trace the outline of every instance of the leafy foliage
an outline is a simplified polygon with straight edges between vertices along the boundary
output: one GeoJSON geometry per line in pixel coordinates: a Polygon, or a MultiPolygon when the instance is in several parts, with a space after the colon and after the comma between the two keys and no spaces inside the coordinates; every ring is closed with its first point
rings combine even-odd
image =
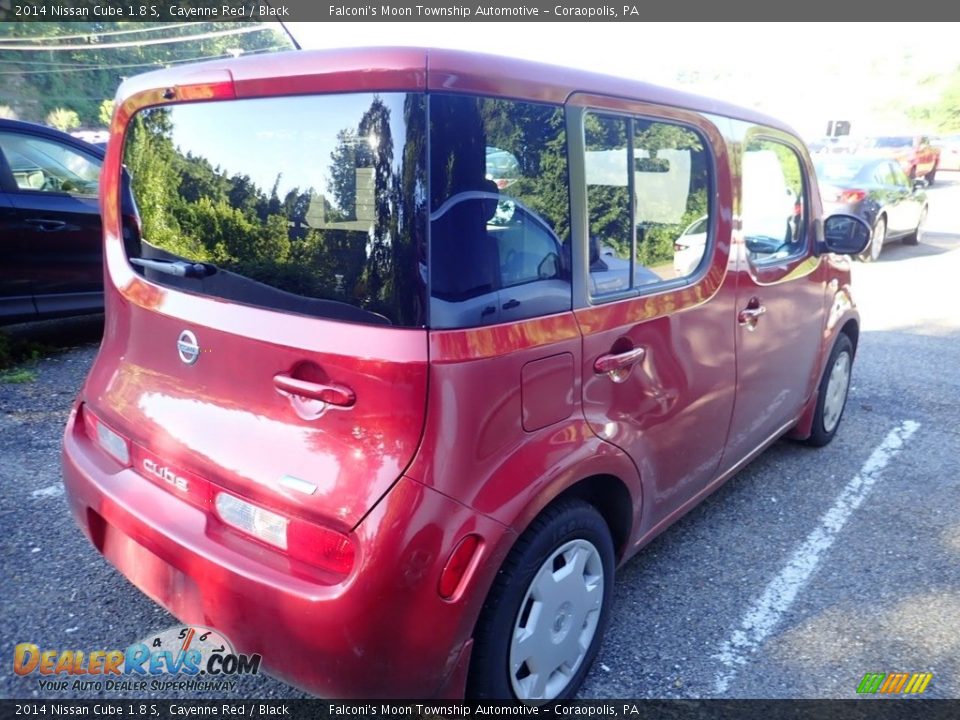
{"type": "Polygon", "coordinates": [[[76,112],[72,110],[58,107],[50,112],[46,118],[46,124],[63,131],[68,131],[76,128],[80,126],[80,119],[76,112]]]}
{"type": "MultiPolygon", "coordinates": [[[[84,46],[74,50],[0,50],[0,70],[15,73],[6,76],[0,88],[0,103],[12,107],[23,120],[42,122],[49,112],[59,106],[74,109],[83,125],[104,124],[101,115],[102,101],[113,98],[120,83],[127,77],[190,60],[201,60],[229,55],[238,50],[245,54],[290,49],[290,41],[273,29],[243,34],[159,44],[134,43],[128,47],[108,47],[140,39],[178,38],[193,34],[203,34],[240,27],[243,23],[219,22],[196,23],[190,28],[172,28],[164,23],[110,22],[88,22],[26,22],[4,23],[0,34],[7,39],[75,35],[84,36],[61,43],[84,46]],[[116,35],[105,35],[114,31],[147,30],[151,32],[116,35]]],[[[46,39],[37,44],[55,46],[55,42],[46,39]]],[[[231,4],[231,0],[225,0],[220,4],[231,4]]]]}
{"type": "Polygon", "coordinates": [[[930,81],[938,82],[940,86],[940,93],[937,99],[928,104],[910,107],[906,111],[908,117],[925,125],[930,126],[943,133],[955,133],[960,132],[960,65],[949,74],[930,81]]]}

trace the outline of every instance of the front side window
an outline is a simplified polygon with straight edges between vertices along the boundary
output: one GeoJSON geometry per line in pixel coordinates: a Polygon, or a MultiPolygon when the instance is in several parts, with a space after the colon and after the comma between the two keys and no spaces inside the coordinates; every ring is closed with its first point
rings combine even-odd
{"type": "Polygon", "coordinates": [[[563,109],[559,107],[506,100],[447,94],[430,95],[430,285],[431,289],[430,326],[437,328],[471,327],[541,316],[572,309],[572,298],[569,267],[569,201],[563,109]]]}
{"type": "Polygon", "coordinates": [[[98,184],[102,164],[99,159],[68,146],[43,138],[0,131],[0,148],[5,156],[19,190],[57,193],[93,197],[97,196],[98,184]]]}
{"type": "Polygon", "coordinates": [[[805,214],[806,207],[802,165],[797,153],[786,144],[772,140],[756,138],[748,141],[743,155],[741,224],[749,259],[754,262],[776,261],[802,254],[806,249],[805,214]]]}
{"type": "Polygon", "coordinates": [[[358,93],[324,96],[267,98],[174,105],[141,111],[130,123],[124,153],[143,227],[143,240],[126,245],[132,267],[154,282],[250,305],[343,321],[413,327],[425,325],[426,189],[425,97],[421,94],[358,93]]]}
{"type": "Polygon", "coordinates": [[[706,141],[699,133],[685,126],[648,119],[589,113],[585,117],[585,163],[589,225],[588,252],[590,291],[594,298],[654,288],[661,283],[691,277],[703,266],[707,254],[710,220],[711,167],[706,141]]]}

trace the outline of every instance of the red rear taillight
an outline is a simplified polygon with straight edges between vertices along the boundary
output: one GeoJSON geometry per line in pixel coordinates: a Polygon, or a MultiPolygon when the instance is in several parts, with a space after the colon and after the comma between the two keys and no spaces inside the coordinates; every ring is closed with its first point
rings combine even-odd
{"type": "Polygon", "coordinates": [[[85,430],[88,437],[103,451],[125,467],[130,467],[130,446],[127,440],[104,423],[91,411],[87,405],[82,405],[81,410],[85,430]]]}
{"type": "Polygon", "coordinates": [[[824,202],[829,202],[852,203],[859,202],[867,197],[867,191],[859,189],[844,189],[828,185],[821,186],[821,197],[824,202]]]}
{"type": "Polygon", "coordinates": [[[355,552],[353,544],[349,537],[333,529],[294,519],[290,521],[287,530],[287,551],[291,557],[336,573],[346,575],[351,571],[355,560],[355,552]]]}
{"type": "Polygon", "coordinates": [[[476,535],[471,534],[464,537],[451,554],[441,574],[438,586],[438,592],[442,598],[449,599],[454,596],[477,554],[477,550],[480,545],[480,538],[476,535]]]}
{"type": "Polygon", "coordinates": [[[287,517],[278,513],[261,507],[231,494],[221,492],[216,495],[215,506],[220,519],[227,525],[287,553],[292,558],[341,575],[347,575],[353,567],[355,555],[353,543],[348,536],[330,528],[287,517]]]}
{"type": "Polygon", "coordinates": [[[859,202],[865,199],[868,193],[866,191],[858,189],[845,189],[839,195],[838,202],[851,203],[859,202]]]}

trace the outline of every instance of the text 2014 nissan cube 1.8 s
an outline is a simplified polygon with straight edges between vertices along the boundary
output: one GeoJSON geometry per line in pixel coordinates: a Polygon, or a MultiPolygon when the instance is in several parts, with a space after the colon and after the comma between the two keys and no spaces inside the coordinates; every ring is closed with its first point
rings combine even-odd
{"type": "Polygon", "coordinates": [[[119,91],[102,184],[107,317],[104,341],[65,430],[63,463],[72,512],[92,543],[136,585],[185,622],[217,627],[243,652],[261,653],[266,670],[320,696],[554,699],[573,695],[595,657],[611,611],[615,569],[784,433],[823,446],[835,435],[844,408],[859,331],[846,255],[864,250],[870,228],[844,214],[824,219],[810,159],[801,141],[782,123],[748,110],[631,81],[489,56],[409,48],[280,54],[187,66],[131,78],[119,91]],[[121,167],[129,168],[142,235],[121,234],[121,167]]]}

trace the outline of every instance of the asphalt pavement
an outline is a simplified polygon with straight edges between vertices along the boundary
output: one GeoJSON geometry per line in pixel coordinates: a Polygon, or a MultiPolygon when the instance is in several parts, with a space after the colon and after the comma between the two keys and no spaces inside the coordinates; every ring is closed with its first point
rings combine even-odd
{"type": "MultiPolygon", "coordinates": [[[[855,291],[864,320],[849,401],[840,431],[831,446],[817,450],[786,441],[777,443],[628,563],[617,576],[614,615],[602,649],[581,693],[584,698],[852,698],[865,672],[933,672],[925,697],[960,699],[960,281],[960,173],[941,173],[930,194],[929,232],[919,247],[887,245],[878,263],[855,266],[855,291]]],[[[77,338],[81,344],[41,361],[33,384],[0,384],[0,630],[2,657],[0,697],[132,697],[124,693],[39,690],[36,677],[19,678],[10,670],[14,644],[28,641],[47,649],[119,649],[177,622],[133,587],[86,542],[68,513],[59,476],[59,443],[68,408],[96,352],[95,337],[77,338]]],[[[299,698],[303,693],[264,676],[239,679],[237,697],[299,698]]],[[[189,697],[181,693],[154,692],[153,697],[189,697]]]]}

